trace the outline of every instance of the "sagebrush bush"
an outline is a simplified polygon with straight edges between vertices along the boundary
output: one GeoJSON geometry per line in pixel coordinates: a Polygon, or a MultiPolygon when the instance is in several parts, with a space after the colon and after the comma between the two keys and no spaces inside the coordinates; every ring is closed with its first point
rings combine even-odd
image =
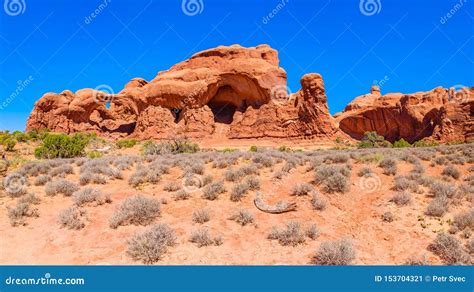
{"type": "Polygon", "coordinates": [[[350,158],[347,154],[340,153],[338,154],[333,154],[325,157],[323,160],[324,163],[344,163],[348,162],[350,158]]]}
{"type": "Polygon", "coordinates": [[[391,199],[390,201],[394,203],[399,206],[408,205],[411,201],[412,196],[411,193],[404,191],[403,192],[399,192],[394,195],[391,199]]]}
{"type": "Polygon", "coordinates": [[[146,141],[142,146],[142,153],[145,155],[158,155],[168,154],[191,153],[195,153],[199,151],[199,146],[196,144],[189,141],[185,139],[178,138],[174,138],[168,141],[162,141],[158,143],[151,141],[146,141]]]}
{"type": "Polygon", "coordinates": [[[216,200],[219,196],[221,194],[225,192],[226,190],[222,181],[216,181],[218,182],[214,182],[204,187],[203,192],[203,198],[209,200],[216,200]]]}
{"type": "Polygon", "coordinates": [[[453,221],[453,225],[457,227],[459,231],[460,230],[464,230],[465,228],[474,229],[474,209],[470,209],[470,210],[460,213],[454,216],[453,221]]]}
{"type": "Polygon", "coordinates": [[[297,184],[293,186],[290,192],[290,195],[293,196],[304,196],[309,194],[313,191],[313,187],[310,185],[306,183],[297,183],[297,184]]]}
{"type": "Polygon", "coordinates": [[[392,213],[389,211],[385,212],[384,212],[381,217],[384,222],[390,222],[394,221],[394,217],[393,213],[392,213]]]}
{"type": "Polygon", "coordinates": [[[457,195],[458,190],[456,186],[457,185],[446,183],[439,182],[435,182],[430,185],[430,193],[436,198],[438,197],[451,198],[457,195]]]}
{"type": "Polygon", "coordinates": [[[387,175],[395,175],[397,172],[397,162],[395,159],[391,158],[385,158],[379,163],[379,167],[383,169],[383,173],[387,175]]]}
{"type": "Polygon", "coordinates": [[[325,209],[326,209],[327,203],[327,201],[318,194],[314,192],[311,200],[311,204],[313,208],[313,209],[321,211],[325,209]]]}
{"type": "Polygon", "coordinates": [[[244,173],[239,169],[235,170],[237,169],[228,168],[224,173],[224,176],[226,181],[235,182],[240,181],[244,175],[244,173]]]}
{"type": "Polygon", "coordinates": [[[210,214],[209,210],[205,209],[199,209],[194,211],[193,212],[192,217],[192,221],[196,223],[201,224],[208,222],[210,219],[210,214]]]}
{"type": "Polygon", "coordinates": [[[234,221],[238,223],[243,226],[254,222],[254,218],[253,214],[246,210],[242,209],[235,213],[237,214],[232,215],[229,219],[234,221]]]}
{"type": "Polygon", "coordinates": [[[315,183],[322,186],[323,190],[328,193],[332,193],[337,192],[344,193],[348,191],[350,184],[349,177],[351,172],[350,168],[346,165],[347,166],[323,166],[319,168],[315,173],[314,180],[315,183]]]}
{"type": "Polygon", "coordinates": [[[48,182],[45,186],[45,195],[48,196],[54,196],[58,194],[62,194],[65,196],[70,196],[79,189],[78,185],[76,183],[63,179],[58,179],[60,180],[52,181],[48,182]]]}
{"type": "Polygon", "coordinates": [[[316,225],[317,224],[310,224],[312,225],[308,226],[305,232],[305,235],[309,238],[313,240],[315,240],[319,235],[319,231],[316,225]]]}
{"type": "Polygon", "coordinates": [[[345,176],[339,173],[337,173],[327,178],[323,185],[323,190],[328,193],[335,193],[333,192],[343,193],[347,192],[349,189],[350,184],[349,179],[345,176]]]}
{"type": "Polygon", "coordinates": [[[429,260],[426,255],[418,256],[412,255],[405,261],[404,265],[413,266],[425,266],[430,264],[429,260]]]}
{"type": "Polygon", "coordinates": [[[332,265],[336,266],[349,265],[355,258],[355,251],[353,245],[351,241],[346,239],[340,239],[342,240],[335,241],[323,242],[320,246],[312,260],[312,263],[318,265],[332,265]]]}
{"type": "Polygon", "coordinates": [[[202,228],[192,232],[190,239],[190,242],[195,243],[196,243],[198,247],[201,247],[213,245],[221,245],[222,243],[222,237],[218,236],[211,238],[211,234],[210,236],[208,229],[202,228]]]}
{"type": "Polygon", "coordinates": [[[32,208],[30,204],[31,203],[18,201],[14,208],[8,208],[7,211],[7,215],[9,219],[12,226],[15,226],[26,225],[26,217],[37,217],[39,216],[38,209],[34,208],[32,208]]]}
{"type": "Polygon", "coordinates": [[[76,206],[72,206],[60,212],[59,217],[58,215],[58,220],[61,226],[70,229],[78,230],[84,228],[85,226],[84,219],[86,214],[85,210],[80,209],[76,206]]]}
{"type": "Polygon", "coordinates": [[[455,179],[459,179],[460,175],[461,175],[459,170],[455,167],[451,165],[449,165],[444,168],[442,172],[442,175],[454,178],[455,179]]]}
{"type": "Polygon", "coordinates": [[[134,260],[143,262],[145,264],[152,264],[159,261],[166,252],[169,247],[174,245],[176,241],[176,236],[174,230],[170,228],[167,224],[157,224],[147,229],[143,232],[135,235],[128,240],[127,254],[134,260]]]}
{"type": "Polygon", "coordinates": [[[25,203],[29,204],[38,205],[41,201],[41,199],[34,194],[33,193],[29,193],[23,196],[18,199],[18,203],[25,203]]]}
{"type": "Polygon", "coordinates": [[[275,162],[271,156],[269,154],[265,153],[258,153],[256,154],[255,154],[252,161],[265,167],[270,167],[274,165],[275,163],[275,162]]]}
{"type": "Polygon", "coordinates": [[[66,174],[73,174],[74,172],[74,170],[72,166],[67,164],[56,167],[50,170],[49,174],[54,177],[54,176],[58,176],[65,177],[66,174]]]}
{"type": "Polygon", "coordinates": [[[450,265],[456,265],[468,263],[469,257],[464,251],[459,241],[454,237],[450,235],[443,233],[439,233],[433,242],[429,245],[428,249],[441,258],[445,264],[450,265]]]}
{"type": "Polygon", "coordinates": [[[178,191],[177,191],[174,197],[175,201],[186,200],[187,200],[192,196],[186,190],[182,189],[178,191]]]}
{"type": "Polygon", "coordinates": [[[255,176],[250,176],[245,179],[245,184],[247,184],[250,190],[254,190],[253,191],[261,189],[260,188],[260,179],[255,176]]]}
{"type": "Polygon", "coordinates": [[[181,184],[175,181],[171,182],[169,182],[164,185],[163,190],[170,192],[174,192],[180,190],[181,188],[181,184]]]}
{"type": "Polygon", "coordinates": [[[268,239],[273,240],[277,240],[283,246],[296,246],[305,242],[305,234],[302,229],[300,223],[295,221],[291,221],[287,223],[286,228],[280,230],[274,227],[268,236],[268,239]]]}
{"type": "Polygon", "coordinates": [[[416,191],[418,188],[418,183],[407,178],[408,177],[402,176],[396,176],[394,180],[394,184],[393,189],[397,191],[403,191],[407,190],[416,191]]]}
{"type": "Polygon", "coordinates": [[[101,190],[94,188],[87,187],[73,193],[72,198],[75,205],[80,206],[93,203],[95,205],[101,205],[112,202],[109,194],[103,194],[101,190]]]}
{"type": "Polygon", "coordinates": [[[373,173],[372,169],[367,167],[362,167],[364,168],[361,168],[357,174],[360,178],[361,177],[369,175],[372,175],[373,173]]]}
{"type": "Polygon", "coordinates": [[[248,184],[245,182],[241,183],[235,184],[231,191],[230,196],[230,200],[234,202],[238,202],[239,201],[243,198],[250,188],[248,184]]]}
{"type": "Polygon", "coordinates": [[[445,197],[439,196],[441,197],[435,197],[429,204],[424,214],[435,217],[440,217],[442,216],[448,211],[449,207],[449,200],[445,197]]]}
{"type": "Polygon", "coordinates": [[[44,186],[47,182],[51,181],[51,177],[48,175],[41,175],[39,176],[35,179],[34,184],[36,186],[44,186]]]}
{"type": "Polygon", "coordinates": [[[110,227],[114,229],[122,225],[147,225],[155,220],[161,214],[161,210],[160,201],[156,199],[152,198],[148,198],[140,195],[136,195],[136,196],[125,199],[118,207],[115,211],[110,221],[110,227]]]}

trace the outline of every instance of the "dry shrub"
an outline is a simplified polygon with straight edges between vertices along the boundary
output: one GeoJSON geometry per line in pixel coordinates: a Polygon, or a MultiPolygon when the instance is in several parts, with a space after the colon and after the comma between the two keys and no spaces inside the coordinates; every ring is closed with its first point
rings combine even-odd
{"type": "Polygon", "coordinates": [[[287,223],[287,224],[285,229],[280,230],[274,227],[268,236],[268,239],[273,240],[277,240],[283,246],[296,246],[305,242],[305,233],[302,231],[300,223],[295,221],[291,221],[287,223]]]}
{"type": "Polygon", "coordinates": [[[152,198],[148,198],[140,195],[135,196],[127,199],[122,202],[115,211],[110,221],[110,227],[114,229],[119,226],[130,225],[147,225],[152,222],[161,214],[160,201],[156,199],[152,198]]]}
{"type": "Polygon", "coordinates": [[[460,175],[461,175],[459,170],[455,167],[451,165],[449,165],[445,167],[442,172],[442,175],[454,178],[455,179],[459,179],[460,175]]]}
{"type": "Polygon", "coordinates": [[[299,183],[295,185],[291,188],[290,195],[295,196],[303,196],[307,195],[311,192],[313,191],[313,187],[311,185],[304,183],[299,183]]]}
{"type": "Polygon", "coordinates": [[[312,224],[306,229],[305,234],[306,236],[311,239],[314,240],[319,236],[319,231],[316,225],[317,224],[312,224]]]}
{"type": "Polygon", "coordinates": [[[84,218],[86,214],[85,210],[80,209],[75,206],[72,206],[67,209],[63,210],[59,215],[58,220],[61,226],[64,227],[69,228],[67,229],[77,230],[81,229],[85,227],[84,218]]]}
{"type": "Polygon", "coordinates": [[[440,217],[442,216],[448,211],[449,207],[449,200],[445,197],[441,196],[439,197],[435,197],[429,204],[424,214],[435,217],[440,217]]]}
{"type": "Polygon", "coordinates": [[[433,242],[429,245],[428,249],[441,258],[445,264],[452,265],[456,265],[468,263],[469,257],[464,251],[459,241],[454,237],[450,235],[443,233],[439,233],[433,242]]]}
{"type": "Polygon", "coordinates": [[[173,181],[174,182],[169,182],[164,185],[163,190],[170,192],[174,192],[180,190],[181,188],[181,184],[177,182],[173,181]]]}
{"type": "Polygon", "coordinates": [[[234,202],[238,202],[239,201],[243,198],[250,188],[248,184],[244,182],[242,183],[235,184],[231,191],[230,196],[230,200],[234,202]]]}
{"type": "Polygon", "coordinates": [[[311,200],[311,204],[313,208],[313,209],[321,211],[325,209],[327,205],[327,200],[322,197],[318,194],[314,193],[311,200]]]}
{"type": "Polygon", "coordinates": [[[199,210],[195,210],[192,215],[192,221],[199,224],[202,224],[206,222],[210,221],[210,212],[206,209],[197,209],[199,210]]]}
{"type": "Polygon", "coordinates": [[[383,169],[383,173],[387,175],[395,175],[397,172],[397,162],[395,159],[391,158],[385,158],[379,163],[379,167],[383,169]]]}
{"type": "Polygon", "coordinates": [[[395,194],[391,199],[390,201],[394,203],[399,206],[408,205],[411,201],[412,197],[411,193],[404,191],[405,192],[400,192],[395,194]]]}
{"type": "Polygon", "coordinates": [[[246,210],[241,209],[235,214],[230,217],[229,220],[232,220],[240,224],[241,226],[245,226],[246,225],[254,222],[254,218],[253,214],[246,210]]]}
{"type": "Polygon", "coordinates": [[[45,187],[45,194],[48,196],[54,196],[58,194],[62,194],[65,196],[70,196],[79,189],[78,184],[74,183],[67,180],[61,179],[56,181],[48,182],[45,187]]]}
{"type": "Polygon", "coordinates": [[[405,261],[404,265],[413,266],[425,266],[430,264],[429,260],[426,255],[419,256],[413,255],[412,255],[405,261]]]}
{"type": "Polygon", "coordinates": [[[165,224],[158,224],[149,228],[142,233],[134,235],[133,237],[128,240],[128,245],[127,254],[135,260],[143,262],[145,264],[152,264],[160,260],[163,254],[165,254],[168,248],[169,247],[174,245],[176,241],[175,231],[165,224]]]}
{"type": "Polygon", "coordinates": [[[217,236],[213,238],[212,238],[207,229],[203,228],[202,228],[192,232],[190,239],[190,242],[195,243],[196,243],[198,247],[201,247],[213,245],[220,245],[224,242],[221,236],[217,236]]]}
{"type": "Polygon", "coordinates": [[[182,189],[177,192],[176,193],[174,197],[175,201],[186,200],[187,200],[191,197],[190,192],[189,194],[186,190],[182,189]]]}
{"type": "Polygon", "coordinates": [[[333,266],[349,265],[355,258],[355,251],[353,245],[351,241],[346,239],[342,239],[338,241],[323,242],[320,246],[312,260],[312,263],[318,265],[335,265],[333,266]]]}
{"type": "Polygon", "coordinates": [[[255,176],[251,176],[246,178],[245,182],[249,187],[250,190],[259,190],[260,188],[260,180],[255,176]]]}
{"type": "Polygon", "coordinates": [[[11,226],[15,226],[26,225],[26,218],[29,217],[39,217],[38,209],[34,208],[33,207],[32,209],[30,204],[26,202],[20,202],[19,200],[14,208],[8,208],[7,210],[7,214],[10,221],[11,226]]]}
{"type": "Polygon", "coordinates": [[[106,203],[110,203],[112,202],[109,194],[102,194],[101,190],[95,188],[91,188],[87,187],[74,193],[72,197],[74,204],[78,206],[82,206],[86,204],[90,204],[92,203],[97,206],[98,205],[102,205],[106,203]]]}
{"type": "Polygon", "coordinates": [[[226,191],[224,185],[225,184],[221,181],[217,181],[217,182],[210,183],[210,184],[203,188],[203,198],[209,200],[216,200],[219,196],[221,194],[225,192],[226,191]]]}
{"type": "Polygon", "coordinates": [[[460,230],[463,230],[467,228],[472,229],[474,229],[474,209],[470,209],[470,210],[460,213],[454,216],[453,221],[453,225],[457,227],[459,231],[460,230]]]}

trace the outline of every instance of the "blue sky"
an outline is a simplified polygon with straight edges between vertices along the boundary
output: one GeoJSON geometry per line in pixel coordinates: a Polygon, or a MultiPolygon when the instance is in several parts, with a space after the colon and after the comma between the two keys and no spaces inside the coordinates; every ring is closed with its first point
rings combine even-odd
{"type": "Polygon", "coordinates": [[[18,16],[4,5],[0,17],[0,129],[23,130],[28,116],[36,100],[47,92],[60,92],[66,89],[74,91],[86,87],[95,88],[105,83],[117,93],[130,78],[141,77],[150,80],[159,72],[201,50],[221,45],[240,44],[247,47],[267,43],[279,51],[281,66],[287,71],[289,88],[294,93],[300,88],[299,79],[306,73],[315,72],[323,74],[331,113],[341,111],[354,97],[368,92],[372,84],[380,82],[382,93],[395,92],[413,92],[432,89],[437,86],[474,85],[473,0],[364,0],[375,3],[377,8],[372,16],[370,10],[362,9],[358,0],[196,0],[201,7],[198,14],[190,17],[183,12],[181,0],[70,0],[2,0],[7,1],[19,1],[23,8],[18,16]],[[91,17],[95,9],[100,13],[91,17]]]}

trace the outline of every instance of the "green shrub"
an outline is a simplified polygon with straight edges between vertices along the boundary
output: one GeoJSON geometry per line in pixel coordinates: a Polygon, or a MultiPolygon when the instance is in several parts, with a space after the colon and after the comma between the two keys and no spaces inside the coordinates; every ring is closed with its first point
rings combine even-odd
{"type": "Polygon", "coordinates": [[[387,141],[386,141],[384,137],[379,135],[375,132],[366,132],[363,139],[357,145],[358,148],[365,148],[386,147],[390,147],[391,143],[387,141]]]}
{"type": "Polygon", "coordinates": [[[88,152],[87,155],[89,158],[93,159],[102,157],[104,155],[101,152],[97,151],[90,151],[92,152],[88,152]]]}
{"type": "Polygon", "coordinates": [[[249,151],[252,152],[257,152],[258,150],[257,146],[254,145],[250,147],[249,151]]]}
{"type": "Polygon", "coordinates": [[[130,148],[134,147],[137,143],[137,141],[133,139],[124,139],[116,141],[116,143],[117,147],[121,149],[124,148],[130,148]]]}
{"type": "Polygon", "coordinates": [[[393,147],[396,148],[402,148],[411,147],[411,144],[402,138],[399,140],[394,142],[393,147]]]}
{"type": "Polygon", "coordinates": [[[420,140],[415,142],[414,142],[412,146],[415,147],[431,147],[440,145],[438,143],[433,141],[420,140]]]}
{"type": "Polygon", "coordinates": [[[278,149],[280,152],[290,152],[291,150],[291,148],[285,145],[280,146],[278,149]]]}
{"type": "Polygon", "coordinates": [[[78,133],[70,136],[65,134],[46,134],[42,141],[42,145],[35,149],[35,157],[38,158],[48,159],[57,158],[71,158],[75,157],[84,156],[85,152],[84,150],[87,145],[91,140],[92,136],[88,134],[78,133]]]}

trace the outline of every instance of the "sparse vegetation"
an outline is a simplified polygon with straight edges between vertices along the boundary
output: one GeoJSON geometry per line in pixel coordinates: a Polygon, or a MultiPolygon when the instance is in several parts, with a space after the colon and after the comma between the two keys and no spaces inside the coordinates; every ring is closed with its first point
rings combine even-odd
{"type": "Polygon", "coordinates": [[[462,247],[459,241],[454,237],[448,234],[442,233],[437,235],[436,239],[429,245],[428,249],[441,258],[445,264],[452,265],[464,264],[468,262],[469,256],[465,252],[462,247]]]}
{"type": "Polygon", "coordinates": [[[312,263],[318,265],[331,265],[338,266],[347,265],[351,264],[355,257],[355,251],[353,245],[351,241],[346,239],[342,239],[337,241],[323,242],[320,246],[312,260],[312,263]]]}
{"type": "Polygon", "coordinates": [[[268,236],[268,239],[273,240],[277,240],[283,246],[296,246],[305,242],[305,234],[302,229],[300,223],[295,221],[290,221],[284,229],[280,230],[274,227],[268,236]]]}
{"type": "Polygon", "coordinates": [[[78,185],[76,183],[63,179],[58,180],[49,182],[45,185],[45,192],[46,196],[54,196],[58,194],[62,194],[65,196],[70,196],[79,189],[78,185]]]}
{"type": "Polygon", "coordinates": [[[61,226],[68,228],[68,229],[77,230],[81,229],[85,227],[84,219],[86,214],[85,210],[80,209],[76,206],[72,206],[60,212],[58,219],[59,222],[61,226]]]}
{"type": "Polygon", "coordinates": [[[225,192],[226,191],[224,185],[225,184],[221,181],[217,181],[210,184],[203,188],[203,198],[207,199],[208,200],[216,200],[219,196],[221,194],[225,192]]]}
{"type": "Polygon", "coordinates": [[[175,231],[165,224],[159,224],[153,226],[141,233],[135,235],[128,240],[128,245],[127,254],[136,261],[140,261],[146,264],[152,264],[159,261],[166,252],[169,247],[174,245],[176,241],[175,231]]]}
{"type": "Polygon", "coordinates": [[[213,238],[212,239],[210,234],[208,230],[204,228],[202,228],[192,232],[190,239],[190,242],[195,243],[196,243],[198,247],[203,247],[212,245],[216,245],[217,246],[222,244],[223,240],[221,236],[217,236],[213,238]]]}
{"type": "Polygon", "coordinates": [[[402,192],[397,193],[389,200],[399,206],[401,206],[408,205],[411,201],[412,196],[411,195],[409,192],[404,191],[402,192]]]}
{"type": "Polygon", "coordinates": [[[254,222],[254,217],[249,211],[241,209],[236,214],[232,215],[229,219],[234,221],[238,223],[243,226],[254,222]]]}
{"type": "Polygon", "coordinates": [[[199,209],[194,211],[192,217],[192,221],[196,223],[201,224],[208,222],[210,219],[210,212],[206,209],[199,209]]]}
{"type": "Polygon", "coordinates": [[[290,195],[295,196],[303,196],[307,195],[311,192],[313,191],[313,187],[311,185],[304,183],[299,183],[295,185],[291,188],[290,195]]]}
{"type": "Polygon", "coordinates": [[[115,229],[122,225],[147,225],[155,220],[156,217],[160,216],[161,212],[160,204],[159,200],[145,197],[140,195],[136,195],[136,196],[126,199],[121,203],[115,211],[112,218],[110,220],[110,227],[115,229]]]}
{"type": "Polygon", "coordinates": [[[451,165],[449,165],[444,168],[442,172],[442,175],[446,176],[451,177],[457,180],[460,176],[461,175],[458,169],[455,167],[451,165]]]}

